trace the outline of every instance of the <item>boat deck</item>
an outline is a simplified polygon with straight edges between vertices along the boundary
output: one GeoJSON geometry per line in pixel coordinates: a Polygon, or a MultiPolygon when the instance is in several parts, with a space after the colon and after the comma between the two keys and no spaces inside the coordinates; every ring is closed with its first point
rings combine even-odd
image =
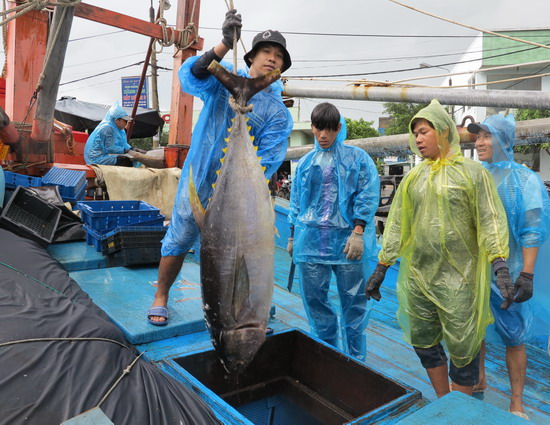
{"type": "MultiPolygon", "coordinates": [[[[169,306],[170,324],[164,327],[156,327],[147,323],[145,313],[153,298],[157,275],[158,267],[107,268],[100,255],[94,252],[92,247],[83,245],[83,241],[51,246],[50,251],[65,267],[79,284],[125,333],[128,339],[144,352],[144,357],[162,367],[163,359],[210,348],[211,344],[203,322],[199,282],[199,265],[191,258],[187,259],[171,293],[169,306]]],[[[397,300],[395,290],[396,268],[392,267],[388,272],[382,291],[382,301],[373,305],[367,330],[367,365],[391,378],[418,389],[427,400],[434,401],[436,397],[425,372],[412,348],[403,341],[402,334],[396,320],[397,300]]],[[[276,332],[290,328],[299,328],[309,331],[308,323],[299,292],[299,282],[296,278],[292,295],[286,290],[291,259],[283,249],[277,248],[275,255],[275,287],[273,301],[275,312],[269,323],[276,332]]],[[[550,358],[547,352],[536,347],[528,346],[528,369],[524,399],[526,411],[534,424],[550,424],[550,358]]],[[[503,410],[507,410],[510,390],[506,368],[504,347],[489,344],[486,362],[489,388],[475,397],[503,410]]],[[[331,299],[338,305],[338,296],[334,286],[331,290],[331,299]]],[[[512,421],[515,417],[504,415],[512,421]]]]}

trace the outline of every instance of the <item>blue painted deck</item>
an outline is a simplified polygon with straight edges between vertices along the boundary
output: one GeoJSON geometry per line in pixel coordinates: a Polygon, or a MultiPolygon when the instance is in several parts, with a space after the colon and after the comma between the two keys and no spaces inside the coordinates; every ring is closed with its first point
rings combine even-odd
{"type": "MultiPolygon", "coordinates": [[[[188,257],[170,293],[169,310],[170,324],[161,328],[147,323],[146,314],[154,295],[158,269],[154,267],[120,267],[108,268],[103,256],[81,241],[49,246],[49,252],[63,264],[72,277],[111,318],[122,330],[130,342],[134,343],[147,359],[170,374],[169,362],[171,358],[209,349],[211,345],[203,320],[199,283],[200,279],[199,267],[192,257],[188,257]]],[[[436,397],[425,372],[412,348],[405,343],[396,319],[397,301],[395,290],[396,266],[389,270],[382,290],[382,302],[374,303],[367,331],[367,366],[420,391],[427,401],[435,402],[436,397]]],[[[443,422],[441,412],[449,413],[449,404],[460,404],[455,395],[449,396],[429,405],[430,410],[422,409],[409,418],[425,418],[416,422],[403,422],[403,424],[500,423],[519,424],[516,418],[506,412],[509,403],[510,389],[505,361],[504,346],[488,344],[486,364],[489,388],[483,393],[475,395],[482,403],[470,398],[462,409],[464,416],[458,411],[459,420],[443,422]],[[491,420],[477,422],[466,422],[466,414],[478,414],[491,420]]],[[[291,328],[310,330],[299,292],[299,282],[296,278],[292,295],[286,290],[290,260],[286,251],[279,247],[275,253],[275,286],[273,300],[276,311],[269,324],[276,332],[291,328]]],[[[528,365],[524,402],[525,409],[534,424],[550,424],[550,358],[545,350],[527,345],[528,365]]],[[[279,233],[275,242],[280,246],[285,246],[288,235],[284,220],[277,216],[279,233]]],[[[396,418],[386,418],[376,423],[389,425],[397,422],[396,418]]],[[[338,294],[333,286],[330,298],[338,305],[338,294]]],[[[404,411],[402,417],[415,411],[419,406],[404,411]]],[[[276,205],[279,214],[284,214],[284,205],[276,205]]]]}

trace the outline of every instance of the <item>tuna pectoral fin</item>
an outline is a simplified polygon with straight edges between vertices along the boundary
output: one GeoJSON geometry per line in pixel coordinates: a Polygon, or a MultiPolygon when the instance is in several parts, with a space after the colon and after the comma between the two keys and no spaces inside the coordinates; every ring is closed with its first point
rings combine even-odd
{"type": "Polygon", "coordinates": [[[235,272],[234,285],[233,290],[232,311],[234,319],[237,323],[240,321],[242,314],[246,314],[250,306],[249,299],[250,287],[249,274],[244,256],[241,256],[241,258],[237,260],[235,272]]]}
{"type": "Polygon", "coordinates": [[[275,70],[261,77],[255,78],[248,78],[239,76],[232,73],[227,70],[216,61],[212,61],[208,68],[208,69],[227,89],[233,96],[239,105],[244,106],[253,95],[267,87],[281,77],[280,70],[275,70]]]}
{"type": "Polygon", "coordinates": [[[190,166],[188,187],[190,206],[197,225],[199,229],[202,229],[205,214],[205,210],[201,203],[200,199],[197,193],[193,178],[192,170],[192,166],[190,166]]]}

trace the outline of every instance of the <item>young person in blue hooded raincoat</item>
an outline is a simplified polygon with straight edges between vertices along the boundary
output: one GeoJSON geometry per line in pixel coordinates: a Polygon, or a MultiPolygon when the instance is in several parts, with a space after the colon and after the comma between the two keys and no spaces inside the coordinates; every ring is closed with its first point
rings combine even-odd
{"type": "Polygon", "coordinates": [[[84,157],[86,164],[96,164],[126,166],[132,167],[134,163],[128,158],[121,155],[133,149],[127,142],[127,134],[124,129],[131,118],[123,108],[116,102],[109,110],[103,119],[90,135],[86,142],[84,152],[84,157]]]}
{"type": "MultiPolygon", "coordinates": [[[[506,310],[500,309],[503,299],[493,277],[490,298],[492,312],[495,318],[494,327],[506,347],[506,361],[511,384],[512,394],[509,409],[512,413],[527,419],[523,408],[522,397],[525,381],[527,362],[527,357],[524,343],[532,337],[550,335],[550,284],[548,278],[550,274],[549,258],[543,260],[539,252],[541,248],[548,254],[548,235],[550,228],[550,202],[546,188],[538,176],[528,168],[515,162],[513,149],[515,144],[515,121],[513,116],[494,115],[489,117],[481,124],[473,123],[468,126],[468,131],[477,135],[476,148],[479,158],[484,166],[491,174],[497,186],[497,190],[506,212],[509,232],[509,254],[508,263],[512,279],[515,283],[514,303],[506,310]],[[541,268],[546,268],[545,272],[535,274],[535,266],[540,263],[541,268]]],[[[484,348],[482,348],[482,359],[480,367],[480,381],[476,389],[483,391],[487,385],[484,363],[484,348]]]]}
{"type": "Polygon", "coordinates": [[[331,278],[334,272],[340,300],[343,350],[359,359],[364,359],[366,354],[366,337],[364,333],[368,320],[367,301],[365,295],[366,278],[369,274],[368,261],[376,255],[374,216],[379,205],[380,193],[380,184],[376,166],[368,154],[360,148],[343,144],[346,137],[346,123],[336,107],[329,103],[322,103],[314,108],[311,115],[312,131],[315,137],[315,148],[299,161],[293,181],[288,218],[293,236],[288,241],[288,250],[298,268],[303,303],[309,319],[310,326],[319,338],[338,348],[338,317],[329,299],[329,289],[331,278]]]}
{"type": "MultiPolygon", "coordinates": [[[[233,46],[234,34],[239,38],[242,24],[240,15],[232,10],[227,13],[222,28],[223,41],[200,57],[191,57],[182,64],[178,74],[182,90],[200,98],[204,104],[193,132],[191,146],[182,171],[169,228],[162,244],[157,289],[152,307],[147,313],[149,323],[156,325],[165,325],[168,321],[168,306],[169,291],[181,268],[186,254],[198,241],[199,232],[190,207],[188,187],[189,183],[189,169],[193,170],[194,185],[202,205],[206,208],[215,183],[228,129],[235,114],[228,102],[230,94],[207,69],[212,60],[220,61],[224,67],[232,71],[234,66],[221,60],[233,46]]],[[[255,95],[248,102],[254,105],[252,112],[246,114],[255,145],[268,179],[276,172],[284,159],[293,122],[290,114],[282,101],[283,86],[281,81],[277,81],[255,95]]],[[[248,70],[238,69],[238,75],[250,78],[260,77],[276,69],[286,71],[291,65],[291,59],[286,47],[286,40],[278,31],[267,30],[254,36],[252,48],[244,57],[248,70]]]]}

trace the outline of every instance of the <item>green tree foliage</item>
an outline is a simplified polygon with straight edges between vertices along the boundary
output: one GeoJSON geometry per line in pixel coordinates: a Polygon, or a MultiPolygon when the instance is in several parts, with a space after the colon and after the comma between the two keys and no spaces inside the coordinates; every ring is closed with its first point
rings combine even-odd
{"type": "MultiPolygon", "coordinates": [[[[546,118],[550,117],[550,110],[521,109],[518,109],[515,117],[517,121],[531,120],[532,119],[546,118]]],[[[513,151],[525,153],[531,150],[536,149],[549,149],[550,145],[549,143],[544,143],[540,144],[529,145],[519,146],[515,146],[513,151]]]]}
{"type": "Polygon", "coordinates": [[[384,133],[385,135],[404,134],[409,132],[409,122],[419,110],[427,106],[427,104],[401,103],[390,103],[384,103],[384,113],[393,118],[393,121],[391,125],[387,127],[384,133]]]}
{"type": "Polygon", "coordinates": [[[354,120],[347,118],[346,117],[347,137],[348,140],[355,139],[375,137],[378,137],[379,135],[378,131],[372,127],[374,121],[366,121],[362,119],[354,120]]]}
{"type": "Polygon", "coordinates": [[[529,120],[533,119],[546,118],[550,117],[550,110],[545,110],[523,109],[518,109],[517,113],[516,114],[516,120],[518,121],[529,120]]]}

